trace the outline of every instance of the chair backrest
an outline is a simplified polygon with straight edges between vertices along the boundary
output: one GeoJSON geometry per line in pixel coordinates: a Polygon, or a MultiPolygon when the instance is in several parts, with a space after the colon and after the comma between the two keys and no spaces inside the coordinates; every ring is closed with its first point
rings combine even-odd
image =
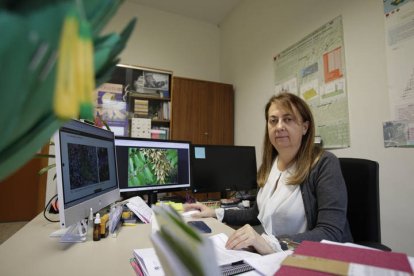
{"type": "Polygon", "coordinates": [[[350,158],[339,158],[342,172],[347,187],[348,195],[348,215],[347,215],[353,237],[355,243],[364,242],[374,242],[381,243],[379,189],[379,166],[378,162],[366,159],[350,158]]]}

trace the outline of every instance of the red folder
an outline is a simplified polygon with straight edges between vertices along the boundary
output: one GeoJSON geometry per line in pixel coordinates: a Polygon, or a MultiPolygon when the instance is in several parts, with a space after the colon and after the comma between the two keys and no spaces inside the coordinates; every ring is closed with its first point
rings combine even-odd
{"type": "MultiPolygon", "coordinates": [[[[345,246],[340,245],[307,241],[303,241],[294,251],[294,255],[299,255],[316,257],[331,260],[335,260],[350,263],[355,263],[373,266],[405,272],[412,273],[412,269],[408,259],[407,255],[402,253],[390,252],[345,246]]],[[[275,275],[303,275],[306,271],[306,275],[329,275],[327,273],[290,266],[283,266],[282,266],[275,275]]]]}

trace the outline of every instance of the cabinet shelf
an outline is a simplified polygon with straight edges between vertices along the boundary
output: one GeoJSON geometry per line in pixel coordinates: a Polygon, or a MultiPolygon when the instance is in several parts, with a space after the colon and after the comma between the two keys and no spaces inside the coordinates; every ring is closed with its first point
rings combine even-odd
{"type": "Polygon", "coordinates": [[[170,123],[170,120],[155,119],[151,119],[152,122],[159,123],[167,123],[165,124],[170,123]]]}
{"type": "Polygon", "coordinates": [[[130,93],[129,96],[132,99],[144,99],[149,100],[166,101],[171,101],[171,98],[169,97],[163,97],[150,95],[144,94],[134,93],[130,93]]]}
{"type": "Polygon", "coordinates": [[[128,119],[135,118],[149,119],[152,121],[150,122],[161,124],[169,124],[170,122],[170,120],[166,119],[161,119],[151,118],[147,116],[140,116],[136,114],[134,114],[128,119]]]}

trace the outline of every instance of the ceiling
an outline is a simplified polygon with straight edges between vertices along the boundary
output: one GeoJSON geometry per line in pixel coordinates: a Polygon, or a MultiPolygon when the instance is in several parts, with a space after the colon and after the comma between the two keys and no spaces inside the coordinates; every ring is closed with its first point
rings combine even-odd
{"type": "Polygon", "coordinates": [[[153,8],[172,13],[178,14],[183,16],[192,18],[198,20],[207,22],[215,25],[219,25],[222,21],[242,0],[129,0],[135,3],[153,8]]]}

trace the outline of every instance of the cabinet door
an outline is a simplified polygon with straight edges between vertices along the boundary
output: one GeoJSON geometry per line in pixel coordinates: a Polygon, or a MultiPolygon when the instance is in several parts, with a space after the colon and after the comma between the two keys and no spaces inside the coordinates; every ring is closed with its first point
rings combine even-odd
{"type": "Polygon", "coordinates": [[[174,77],[173,86],[174,96],[172,100],[173,128],[172,126],[173,139],[184,140],[189,140],[194,143],[199,144],[233,144],[234,126],[233,115],[234,117],[234,99],[232,85],[203,81],[174,77]]]}
{"type": "Polygon", "coordinates": [[[223,144],[230,145],[234,144],[234,94],[232,85],[226,84],[216,83],[212,83],[208,86],[210,87],[208,96],[209,104],[208,137],[208,144],[223,144]]]}
{"type": "MultiPolygon", "coordinates": [[[[48,158],[34,158],[17,171],[0,182],[0,222],[25,221],[31,220],[43,210],[45,205],[46,184],[47,180],[47,174],[39,176],[38,173],[40,170],[48,165],[48,158]]],[[[48,154],[49,150],[49,145],[47,145],[42,148],[41,154],[48,154]]]]}
{"type": "Polygon", "coordinates": [[[178,140],[189,140],[195,143],[204,143],[206,130],[205,127],[207,124],[207,117],[200,115],[207,113],[206,95],[207,91],[205,85],[199,82],[195,82],[188,79],[178,78],[174,78],[173,85],[172,112],[173,123],[172,130],[172,138],[178,140]]]}

